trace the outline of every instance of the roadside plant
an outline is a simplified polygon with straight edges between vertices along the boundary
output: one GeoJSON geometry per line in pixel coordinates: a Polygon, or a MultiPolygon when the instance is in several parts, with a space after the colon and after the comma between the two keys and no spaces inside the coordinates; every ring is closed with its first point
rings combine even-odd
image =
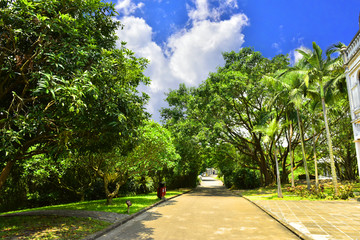
{"type": "Polygon", "coordinates": [[[324,185],[320,184],[317,188],[317,186],[312,186],[310,190],[310,196],[311,198],[320,199],[325,199],[326,197],[326,195],[324,191],[324,185]]]}
{"type": "Polygon", "coordinates": [[[310,195],[310,191],[304,186],[302,185],[298,185],[300,186],[292,187],[288,187],[287,190],[289,192],[291,192],[298,196],[305,198],[306,198],[310,195]]]}
{"type": "Polygon", "coordinates": [[[289,187],[288,186],[287,191],[293,193],[298,196],[305,198],[321,199],[325,199],[326,197],[326,195],[324,191],[324,185],[319,185],[319,187],[317,189],[316,186],[312,186],[309,191],[305,186],[301,185],[298,185],[300,186],[293,187],[289,187]]]}
{"type": "Polygon", "coordinates": [[[340,185],[339,183],[338,190],[338,194],[335,194],[334,190],[332,188],[331,195],[333,198],[334,199],[339,199],[346,200],[352,197],[354,197],[353,189],[353,185],[352,184],[340,185]]]}

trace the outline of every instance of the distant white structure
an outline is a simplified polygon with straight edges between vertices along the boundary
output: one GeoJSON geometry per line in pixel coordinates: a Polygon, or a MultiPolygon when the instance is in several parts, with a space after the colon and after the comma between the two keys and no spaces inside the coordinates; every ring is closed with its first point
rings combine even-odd
{"type": "Polygon", "coordinates": [[[206,168],[206,176],[217,175],[218,171],[216,169],[212,168],[206,168]]]}
{"type": "MultiPolygon", "coordinates": [[[[356,150],[359,177],[360,175],[360,29],[350,43],[347,48],[342,49],[342,53],[344,61],[345,70],[347,86],[348,93],[350,104],[350,108],[352,120],[351,122],[353,127],[354,139],[356,150]]],[[[360,25],[360,15],[359,17],[359,27],[360,25]]]]}

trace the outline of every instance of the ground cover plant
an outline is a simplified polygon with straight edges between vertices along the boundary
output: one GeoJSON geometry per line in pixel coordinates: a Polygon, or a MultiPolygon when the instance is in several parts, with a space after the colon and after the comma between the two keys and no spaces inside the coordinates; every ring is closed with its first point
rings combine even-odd
{"type": "MultiPolygon", "coordinates": [[[[124,203],[128,200],[132,201],[132,205],[130,208],[130,215],[137,212],[161,200],[157,198],[157,193],[150,193],[148,194],[143,194],[132,196],[121,197],[113,199],[113,205],[107,205],[105,200],[99,200],[78,202],[74,203],[57,205],[51,206],[47,206],[38,208],[26,209],[17,211],[7,212],[8,213],[22,212],[36,210],[77,210],[96,211],[113,212],[123,214],[127,214],[127,205],[124,203]]],[[[177,191],[168,191],[165,197],[168,198],[175,196],[184,192],[186,190],[179,190],[177,191]]],[[[5,212],[1,214],[6,214],[5,212]]]]}
{"type": "Polygon", "coordinates": [[[101,221],[88,218],[67,217],[55,216],[17,216],[15,217],[3,217],[0,222],[0,238],[3,239],[74,239],[81,239],[110,225],[111,223],[101,221]]]}
{"type": "Polygon", "coordinates": [[[330,182],[326,183],[320,184],[317,191],[314,185],[313,185],[310,190],[307,190],[306,184],[297,184],[295,188],[292,187],[288,184],[282,186],[283,198],[279,198],[277,195],[277,186],[271,186],[261,187],[256,189],[246,190],[233,190],[234,192],[243,196],[251,200],[341,200],[354,199],[359,194],[360,190],[360,183],[345,183],[339,184],[339,195],[335,197],[333,186],[330,182]]]}
{"type": "MultiPolygon", "coordinates": [[[[89,218],[65,217],[57,216],[17,216],[15,217],[2,217],[0,223],[0,239],[13,239],[13,237],[17,237],[19,239],[80,239],[88,235],[101,230],[112,224],[105,222],[96,220],[89,218]]],[[[130,200],[132,203],[130,210],[130,214],[135,213],[159,201],[156,193],[152,193],[148,194],[115,198],[112,205],[107,205],[105,200],[88,201],[66,204],[42,207],[11,212],[7,212],[10,213],[37,210],[80,210],[95,211],[114,212],[122,214],[127,213],[127,206],[124,201],[130,200]]],[[[168,191],[165,197],[169,198],[187,191],[185,190],[173,191],[168,191]]]]}

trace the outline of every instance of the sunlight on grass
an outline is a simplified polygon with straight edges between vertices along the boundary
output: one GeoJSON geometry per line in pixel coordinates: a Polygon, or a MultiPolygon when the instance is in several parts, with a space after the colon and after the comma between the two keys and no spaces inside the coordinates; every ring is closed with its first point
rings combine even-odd
{"type": "MultiPolygon", "coordinates": [[[[2,217],[0,223],[0,238],[3,239],[26,239],[81,239],[86,236],[105,228],[111,224],[111,223],[104,222],[88,218],[49,216],[17,216],[15,217],[2,217]]],[[[113,199],[113,205],[106,205],[106,200],[102,200],[88,201],[37,208],[11,212],[8,213],[22,212],[36,210],[79,210],[96,211],[113,212],[122,214],[127,213],[127,206],[124,201],[129,200],[133,203],[130,209],[130,214],[135,213],[159,201],[156,193],[149,193],[151,194],[123,197],[113,199]]],[[[185,188],[184,190],[174,191],[168,191],[165,198],[169,198],[180,194],[187,191],[185,188]]]]}
{"type": "Polygon", "coordinates": [[[3,239],[70,239],[81,239],[88,235],[103,229],[112,223],[109,223],[89,218],[66,217],[54,216],[18,216],[14,217],[5,217],[0,220],[0,238],[3,239]]]}
{"type": "MultiPolygon", "coordinates": [[[[149,193],[151,194],[122,197],[116,198],[113,199],[113,205],[106,205],[106,200],[99,200],[79,202],[67,204],[57,205],[37,208],[20,210],[18,211],[6,212],[8,213],[23,212],[27,211],[40,210],[79,210],[96,211],[113,212],[123,214],[127,213],[127,205],[124,203],[128,200],[132,201],[132,205],[130,208],[130,215],[137,212],[161,200],[157,198],[157,193],[149,193]]],[[[180,190],[178,191],[168,191],[165,197],[168,198],[175,196],[182,193],[187,190],[180,190]]],[[[7,213],[1,213],[1,215],[7,213]]]]}
{"type": "MultiPolygon", "coordinates": [[[[279,200],[298,201],[302,200],[317,201],[329,201],[327,200],[336,201],[345,201],[340,199],[335,200],[330,196],[332,196],[331,191],[332,193],[333,186],[331,182],[327,183],[321,183],[325,186],[324,193],[328,196],[322,199],[312,197],[314,196],[303,197],[295,195],[293,192],[289,192],[286,188],[291,186],[288,184],[282,186],[283,198],[278,198],[277,193],[277,187],[275,186],[260,187],[260,188],[248,190],[233,190],[233,192],[237,194],[245,197],[253,201],[260,200],[279,200]]],[[[353,187],[353,192],[354,190],[356,196],[360,194],[360,183],[352,183],[353,187]]],[[[306,186],[304,183],[300,185],[306,186]]]]}

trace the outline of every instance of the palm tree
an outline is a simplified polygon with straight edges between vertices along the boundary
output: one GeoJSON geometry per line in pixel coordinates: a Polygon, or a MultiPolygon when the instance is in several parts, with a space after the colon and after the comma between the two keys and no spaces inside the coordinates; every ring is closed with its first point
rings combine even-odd
{"type": "MultiPolygon", "coordinates": [[[[288,99],[290,106],[294,106],[297,115],[297,119],[299,130],[302,149],[302,154],[305,172],[307,184],[307,188],[309,191],[311,187],[305,152],[304,136],[301,118],[300,111],[302,108],[304,101],[303,95],[306,95],[307,83],[303,81],[303,77],[305,74],[303,68],[305,67],[302,60],[293,67],[281,72],[276,76],[274,77],[266,76],[263,77],[269,82],[281,84],[282,88],[283,88],[282,92],[278,94],[272,101],[273,101],[281,95],[285,94],[288,99]]],[[[293,163],[292,154],[291,144],[292,128],[292,123],[291,119],[289,123],[290,127],[289,142],[291,164],[293,163]]],[[[293,166],[291,167],[292,175],[292,186],[294,186],[293,171],[293,166]]]]}
{"type": "Polygon", "coordinates": [[[295,186],[294,177],[294,168],[293,151],[291,141],[293,135],[292,120],[289,120],[288,114],[287,113],[286,117],[289,124],[289,134],[288,132],[289,146],[290,159],[291,167],[291,185],[294,189],[295,186]]]}
{"type": "Polygon", "coordinates": [[[313,41],[313,49],[311,53],[306,52],[302,50],[296,50],[302,55],[305,60],[307,64],[307,73],[305,76],[305,81],[310,81],[317,84],[320,95],[323,113],[328,144],[332,177],[333,185],[334,185],[335,195],[338,195],[337,178],[335,164],[334,160],[332,143],[330,133],[327,115],[327,110],[325,102],[325,96],[326,90],[330,87],[333,80],[338,78],[339,76],[337,71],[340,64],[341,59],[340,57],[334,58],[330,56],[336,51],[332,47],[326,51],[326,56],[324,59],[322,49],[313,41]]]}
{"type": "Polygon", "coordinates": [[[303,77],[302,61],[295,66],[295,67],[291,68],[289,72],[287,72],[284,76],[289,82],[289,89],[291,89],[289,96],[290,101],[293,105],[296,111],[301,144],[303,161],[305,173],[307,185],[307,189],[310,190],[311,186],[308,168],[306,159],[305,148],[304,131],[300,111],[302,109],[304,101],[304,95],[306,95],[307,83],[302,81],[303,77]]]}

